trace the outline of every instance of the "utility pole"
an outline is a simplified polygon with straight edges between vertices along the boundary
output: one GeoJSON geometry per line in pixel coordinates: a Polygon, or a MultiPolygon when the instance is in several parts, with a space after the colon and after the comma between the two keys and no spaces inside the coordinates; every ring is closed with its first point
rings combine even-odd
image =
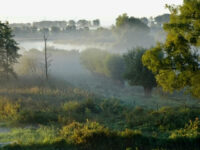
{"type": "Polygon", "coordinates": [[[44,40],[45,48],[44,46],[45,58],[45,73],[46,79],[48,82],[48,68],[47,55],[47,38],[44,32],[44,40]]]}

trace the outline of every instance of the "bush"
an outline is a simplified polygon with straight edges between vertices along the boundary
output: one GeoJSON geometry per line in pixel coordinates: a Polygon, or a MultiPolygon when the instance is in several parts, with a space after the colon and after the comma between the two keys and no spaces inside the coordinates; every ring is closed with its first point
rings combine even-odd
{"type": "Polygon", "coordinates": [[[1,100],[0,98],[0,118],[2,121],[9,120],[16,120],[18,118],[18,114],[20,109],[20,104],[18,102],[14,102],[6,98],[2,98],[1,100]]]}
{"type": "Polygon", "coordinates": [[[101,138],[101,136],[106,136],[108,132],[108,129],[102,126],[98,123],[96,122],[92,122],[88,121],[84,124],[78,123],[79,122],[74,122],[69,125],[63,127],[60,133],[61,133],[61,136],[69,142],[71,143],[80,144],[86,144],[94,142],[98,142],[96,140],[97,138],[101,138]]]}

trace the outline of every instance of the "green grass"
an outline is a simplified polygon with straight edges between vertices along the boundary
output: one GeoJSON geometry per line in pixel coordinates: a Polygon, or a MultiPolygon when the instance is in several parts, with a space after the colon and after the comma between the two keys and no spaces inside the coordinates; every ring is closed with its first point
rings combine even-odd
{"type": "Polygon", "coordinates": [[[38,144],[42,144],[49,143],[49,144],[53,143],[57,139],[58,133],[59,133],[57,128],[52,126],[41,126],[37,128],[32,127],[22,128],[17,128],[11,129],[11,131],[10,132],[0,133],[0,141],[1,143],[12,142],[23,145],[38,144]]]}

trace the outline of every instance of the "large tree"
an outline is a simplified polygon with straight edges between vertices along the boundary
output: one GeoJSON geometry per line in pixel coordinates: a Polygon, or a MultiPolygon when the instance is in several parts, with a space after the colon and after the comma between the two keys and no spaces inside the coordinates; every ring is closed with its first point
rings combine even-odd
{"type": "Polygon", "coordinates": [[[157,82],[162,86],[165,91],[173,91],[177,89],[189,89],[193,95],[200,98],[200,59],[199,55],[200,37],[200,0],[184,0],[183,6],[167,6],[171,13],[170,17],[170,21],[164,25],[164,29],[167,34],[166,41],[163,43],[158,43],[157,46],[146,52],[143,58],[143,62],[145,66],[146,66],[155,73],[157,82]]]}
{"type": "Polygon", "coordinates": [[[124,54],[125,63],[126,69],[125,68],[124,78],[127,79],[130,85],[136,85],[134,86],[140,85],[138,86],[143,86],[145,94],[147,97],[151,96],[152,89],[156,86],[156,81],[154,76],[152,72],[145,67],[142,63],[142,56],[145,52],[146,50],[142,48],[137,48],[130,51],[126,54],[124,54]]]}
{"type": "Polygon", "coordinates": [[[0,61],[0,76],[1,80],[6,79],[4,78],[8,79],[12,76],[16,77],[16,75],[13,69],[13,65],[17,62],[17,58],[19,57],[18,51],[19,49],[16,42],[13,38],[12,30],[11,29],[8,25],[8,23],[1,23],[0,21],[0,61]]]}

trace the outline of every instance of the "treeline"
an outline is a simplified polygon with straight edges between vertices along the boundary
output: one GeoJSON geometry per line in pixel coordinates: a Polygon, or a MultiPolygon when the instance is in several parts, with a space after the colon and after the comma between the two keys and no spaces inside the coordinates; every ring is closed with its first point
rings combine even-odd
{"type": "MultiPolygon", "coordinates": [[[[15,32],[36,32],[41,30],[41,31],[45,29],[51,31],[56,32],[63,31],[71,29],[82,29],[87,28],[89,29],[93,27],[100,27],[101,25],[101,23],[99,19],[91,20],[93,21],[82,19],[81,20],[75,21],[76,20],[62,21],[44,21],[29,23],[16,23],[10,24],[10,26],[14,31],[15,32]]],[[[169,21],[169,14],[162,14],[164,15],[160,15],[154,18],[148,18],[144,17],[142,18],[138,18],[140,21],[147,25],[151,27],[160,27],[165,23],[169,21]]],[[[123,15],[125,15],[124,13],[123,15]]],[[[135,18],[134,16],[133,18],[135,18]]]]}
{"type": "Polygon", "coordinates": [[[78,20],[77,22],[73,20],[65,21],[44,21],[29,23],[24,24],[22,23],[16,23],[10,24],[10,26],[16,34],[19,33],[33,33],[46,31],[47,32],[59,32],[63,31],[84,29],[95,28],[100,27],[100,21],[101,20],[97,19],[91,21],[83,19],[82,20],[78,20]]]}
{"type": "Polygon", "coordinates": [[[93,44],[106,45],[109,49],[117,51],[122,51],[128,48],[131,48],[137,46],[149,47],[156,44],[155,43],[156,40],[163,41],[165,38],[165,34],[162,28],[163,23],[168,22],[170,16],[165,14],[154,18],[138,18],[130,16],[126,14],[122,14],[117,17],[115,25],[109,28],[105,28],[100,26],[100,20],[97,19],[92,22],[85,20],[80,20],[76,22],[73,19],[67,22],[63,21],[46,21],[36,22],[32,24],[12,24],[10,25],[13,30],[13,32],[16,36],[16,39],[25,40],[41,40],[42,35],[45,33],[49,34],[49,40],[55,40],[58,42],[66,44],[72,43],[73,44],[93,44]]]}

